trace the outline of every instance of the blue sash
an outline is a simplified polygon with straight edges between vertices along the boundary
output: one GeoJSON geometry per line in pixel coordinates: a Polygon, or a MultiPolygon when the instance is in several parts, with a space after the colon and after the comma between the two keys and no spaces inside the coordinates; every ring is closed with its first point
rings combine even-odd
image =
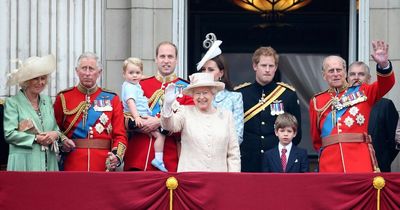
{"type": "MultiPolygon", "coordinates": [[[[151,111],[151,115],[154,116],[156,116],[161,110],[161,106],[159,102],[161,98],[161,96],[157,101],[155,105],[151,111]]],[[[185,81],[180,79],[176,82],[175,83],[175,92],[179,91],[180,90],[176,90],[180,87],[176,87],[181,85],[182,87],[182,89],[187,87],[188,83],[185,81]]]]}
{"type": "MultiPolygon", "coordinates": [[[[72,137],[73,139],[78,138],[87,138],[89,127],[94,125],[94,124],[101,115],[104,112],[100,111],[95,111],[93,107],[93,105],[91,105],[88,111],[87,117],[87,121],[85,127],[83,125],[83,120],[80,121],[73,133],[72,137]]],[[[95,100],[108,99],[111,101],[115,95],[110,93],[102,91],[96,98],[95,100]]]]}
{"type": "MultiPolygon", "coordinates": [[[[321,138],[323,138],[330,135],[337,122],[337,119],[340,117],[347,111],[348,107],[346,107],[336,112],[336,122],[332,123],[332,111],[328,113],[328,114],[323,124],[321,131],[321,138]]],[[[348,88],[347,92],[343,95],[348,95],[354,93],[358,91],[360,86],[353,86],[349,88],[348,88]]]]}

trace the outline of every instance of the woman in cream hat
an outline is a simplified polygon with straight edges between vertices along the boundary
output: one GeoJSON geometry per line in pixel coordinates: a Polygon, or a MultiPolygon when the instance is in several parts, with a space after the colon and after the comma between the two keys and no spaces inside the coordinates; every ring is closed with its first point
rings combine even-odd
{"type": "Polygon", "coordinates": [[[51,98],[41,94],[47,84],[49,75],[55,70],[56,64],[55,58],[52,54],[42,57],[30,57],[24,62],[19,64],[19,68],[11,72],[8,76],[7,85],[14,85],[19,84],[21,88],[16,95],[7,99],[4,108],[4,129],[5,139],[10,147],[8,161],[7,170],[12,171],[58,171],[57,155],[58,149],[57,139],[59,139],[60,133],[54,117],[54,113],[51,98]]]}
{"type": "Polygon", "coordinates": [[[175,85],[171,84],[165,89],[164,102],[161,114],[161,126],[165,129],[175,132],[181,132],[181,147],[180,156],[178,164],[178,172],[189,171],[229,172],[240,172],[240,155],[239,146],[235,129],[232,113],[224,109],[215,108],[212,104],[213,99],[218,92],[224,89],[224,83],[214,81],[213,75],[206,73],[196,73],[190,76],[190,84],[182,93],[192,96],[195,105],[181,106],[176,102],[177,93],[175,93],[175,85]]]}

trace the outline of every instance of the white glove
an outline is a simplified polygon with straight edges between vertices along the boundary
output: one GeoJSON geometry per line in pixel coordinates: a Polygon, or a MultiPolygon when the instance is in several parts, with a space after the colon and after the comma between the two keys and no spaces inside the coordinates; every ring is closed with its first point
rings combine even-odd
{"type": "Polygon", "coordinates": [[[163,110],[164,116],[171,116],[172,110],[172,104],[175,102],[177,95],[175,92],[175,84],[173,83],[171,83],[165,88],[164,95],[163,110]]]}

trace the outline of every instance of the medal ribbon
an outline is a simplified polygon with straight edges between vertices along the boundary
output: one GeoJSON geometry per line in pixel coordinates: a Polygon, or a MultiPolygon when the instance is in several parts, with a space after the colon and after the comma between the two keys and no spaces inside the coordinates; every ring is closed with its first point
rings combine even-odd
{"type": "MultiPolygon", "coordinates": [[[[329,112],[323,124],[321,131],[321,139],[330,135],[333,129],[337,122],[338,117],[339,118],[347,111],[348,107],[344,107],[343,109],[336,111],[338,110],[333,110],[329,112]],[[334,123],[332,120],[334,118],[336,119],[334,123]],[[336,116],[333,115],[337,114],[336,115],[336,116]]],[[[341,97],[343,97],[358,91],[360,86],[353,86],[349,88],[348,87],[348,91],[341,97]]],[[[339,102],[341,101],[339,98],[339,102]]]]}
{"type": "MultiPolygon", "coordinates": [[[[100,111],[95,111],[92,104],[89,109],[87,115],[88,116],[87,121],[85,126],[83,126],[83,121],[81,120],[77,126],[73,133],[72,138],[87,138],[88,131],[90,126],[94,126],[93,125],[101,115],[104,112],[100,111]]],[[[96,98],[95,100],[104,100],[102,99],[106,98],[111,101],[113,98],[114,96],[115,95],[107,92],[101,92],[96,98]]]]}

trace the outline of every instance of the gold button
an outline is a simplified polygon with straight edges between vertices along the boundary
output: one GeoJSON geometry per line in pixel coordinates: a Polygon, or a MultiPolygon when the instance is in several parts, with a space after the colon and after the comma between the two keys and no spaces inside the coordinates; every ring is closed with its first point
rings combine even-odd
{"type": "Polygon", "coordinates": [[[261,122],[262,125],[265,125],[265,122],[261,122]]]}
{"type": "Polygon", "coordinates": [[[259,151],[262,153],[264,153],[264,150],[259,151]]]}
{"type": "Polygon", "coordinates": [[[261,136],[261,139],[264,139],[264,136],[261,136]]]}

